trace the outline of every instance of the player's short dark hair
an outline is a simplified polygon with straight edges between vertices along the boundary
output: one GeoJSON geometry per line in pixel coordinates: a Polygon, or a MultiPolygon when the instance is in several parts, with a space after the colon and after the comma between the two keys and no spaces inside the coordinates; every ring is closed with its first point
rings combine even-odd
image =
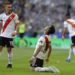
{"type": "Polygon", "coordinates": [[[6,6],[6,5],[10,5],[12,8],[13,4],[11,2],[7,1],[6,0],[3,4],[4,9],[6,6]]]}
{"type": "Polygon", "coordinates": [[[50,34],[54,34],[55,33],[55,29],[54,25],[51,25],[49,28],[49,32],[50,34]]]}
{"type": "Polygon", "coordinates": [[[66,18],[70,18],[71,16],[70,12],[71,10],[71,5],[68,5],[67,7],[66,16],[65,14],[66,18]]]}
{"type": "Polygon", "coordinates": [[[52,26],[49,26],[45,28],[46,34],[54,34],[55,33],[55,29],[54,25],[50,25],[52,26]]]}
{"type": "Polygon", "coordinates": [[[4,5],[11,4],[12,6],[13,2],[10,0],[7,1],[6,2],[5,0],[4,5]]]}

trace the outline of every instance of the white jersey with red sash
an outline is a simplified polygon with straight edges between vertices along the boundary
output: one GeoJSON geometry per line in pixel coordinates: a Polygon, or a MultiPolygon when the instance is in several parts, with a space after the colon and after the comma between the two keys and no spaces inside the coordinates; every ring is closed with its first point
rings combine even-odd
{"type": "MultiPolygon", "coordinates": [[[[36,47],[37,48],[38,48],[40,44],[42,47],[40,51],[36,57],[42,59],[44,59],[45,55],[45,54],[50,43],[50,37],[47,35],[43,35],[45,36],[41,36],[38,41],[36,47]]],[[[34,54],[36,51],[35,49],[34,54]]]]}
{"type": "Polygon", "coordinates": [[[13,12],[9,15],[6,15],[6,13],[1,14],[0,16],[0,20],[2,20],[3,24],[2,22],[2,27],[0,36],[10,38],[12,38],[12,33],[15,29],[15,27],[16,23],[20,22],[18,20],[18,16],[14,13],[13,12]]]}
{"type": "Polygon", "coordinates": [[[75,20],[73,19],[69,19],[64,22],[64,27],[67,28],[69,33],[70,37],[75,35],[75,20]]]}

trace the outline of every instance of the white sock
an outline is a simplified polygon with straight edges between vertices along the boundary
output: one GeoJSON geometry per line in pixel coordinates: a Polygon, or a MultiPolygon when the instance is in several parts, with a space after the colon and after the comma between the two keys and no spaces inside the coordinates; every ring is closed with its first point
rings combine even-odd
{"type": "Polygon", "coordinates": [[[36,66],[35,71],[39,72],[43,72],[47,71],[47,68],[45,67],[37,67],[36,66]]]}
{"type": "Polygon", "coordinates": [[[69,58],[70,60],[73,53],[73,49],[71,48],[69,52],[68,60],[69,58]]]}
{"type": "Polygon", "coordinates": [[[12,53],[8,53],[8,64],[12,64],[12,53]]]}
{"type": "Polygon", "coordinates": [[[75,47],[73,47],[73,54],[75,54],[75,47]]]}
{"type": "Polygon", "coordinates": [[[42,67],[44,68],[40,67],[36,67],[35,70],[37,72],[49,72],[56,73],[55,69],[51,67],[42,67]]]}
{"type": "Polygon", "coordinates": [[[54,72],[60,72],[59,69],[54,66],[50,66],[53,68],[54,72]]]}

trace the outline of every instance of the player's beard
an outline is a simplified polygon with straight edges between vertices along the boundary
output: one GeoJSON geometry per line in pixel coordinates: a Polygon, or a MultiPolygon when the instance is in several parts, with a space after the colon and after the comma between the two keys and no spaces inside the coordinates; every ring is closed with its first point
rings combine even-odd
{"type": "Polygon", "coordinates": [[[10,15],[12,12],[12,10],[10,10],[9,13],[10,15]]]}
{"type": "Polygon", "coordinates": [[[12,10],[6,10],[6,14],[9,15],[12,13],[12,10]]]}

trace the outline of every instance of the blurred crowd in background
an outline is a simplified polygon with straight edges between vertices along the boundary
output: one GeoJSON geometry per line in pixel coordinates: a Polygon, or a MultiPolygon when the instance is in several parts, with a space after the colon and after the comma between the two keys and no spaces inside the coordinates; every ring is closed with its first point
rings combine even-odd
{"type": "MultiPolygon", "coordinates": [[[[71,5],[72,9],[71,7],[71,15],[74,16],[75,14],[75,9],[74,11],[75,7],[75,0],[11,0],[9,1],[13,2],[13,11],[17,13],[19,15],[19,19],[25,23],[26,27],[26,31],[31,32],[29,33],[34,33],[36,34],[41,32],[42,28],[48,25],[54,24],[56,29],[56,33],[57,32],[61,33],[62,32],[63,22],[65,20],[65,16],[67,9],[67,5],[71,5]]],[[[5,0],[0,0],[0,13],[4,12],[3,11],[1,8],[1,5],[3,1],[7,1],[5,0]]]]}

